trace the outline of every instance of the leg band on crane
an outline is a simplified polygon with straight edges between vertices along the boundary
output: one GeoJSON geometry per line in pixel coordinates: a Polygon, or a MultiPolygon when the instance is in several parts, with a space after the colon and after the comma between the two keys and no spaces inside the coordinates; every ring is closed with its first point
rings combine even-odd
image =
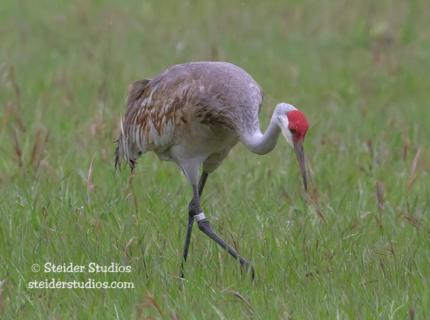
{"type": "Polygon", "coordinates": [[[197,223],[198,222],[202,220],[205,220],[206,218],[203,212],[202,212],[198,214],[194,216],[194,217],[197,223]]]}

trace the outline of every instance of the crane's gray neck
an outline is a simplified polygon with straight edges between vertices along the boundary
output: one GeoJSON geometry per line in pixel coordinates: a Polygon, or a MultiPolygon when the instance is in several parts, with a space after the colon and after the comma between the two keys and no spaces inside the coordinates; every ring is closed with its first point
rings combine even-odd
{"type": "MultiPolygon", "coordinates": [[[[273,150],[276,145],[279,135],[281,131],[280,124],[280,117],[285,115],[288,112],[297,108],[289,104],[283,103],[279,103],[276,107],[272,115],[271,120],[267,129],[263,134],[259,127],[252,131],[242,136],[241,140],[250,151],[254,153],[262,155],[267,153],[273,150]]],[[[284,121],[288,121],[285,116],[284,121]]],[[[286,125],[288,126],[288,122],[286,125]]]]}
{"type": "Polygon", "coordinates": [[[274,112],[268,127],[264,134],[261,132],[260,128],[252,132],[250,132],[244,135],[241,140],[250,151],[254,153],[262,155],[267,153],[271,151],[276,146],[277,140],[279,136],[280,130],[276,117],[275,112],[274,112]]]}

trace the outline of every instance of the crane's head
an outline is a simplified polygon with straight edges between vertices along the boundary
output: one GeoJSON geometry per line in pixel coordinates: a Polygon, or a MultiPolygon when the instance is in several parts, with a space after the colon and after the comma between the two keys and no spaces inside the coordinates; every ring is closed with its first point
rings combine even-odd
{"type": "Polygon", "coordinates": [[[305,163],[305,159],[303,145],[304,139],[306,135],[309,125],[306,117],[303,112],[299,110],[293,106],[289,104],[283,103],[279,103],[276,108],[276,112],[278,119],[279,126],[281,129],[283,135],[289,144],[294,148],[296,155],[299,164],[305,190],[307,191],[307,179],[305,163]]]}

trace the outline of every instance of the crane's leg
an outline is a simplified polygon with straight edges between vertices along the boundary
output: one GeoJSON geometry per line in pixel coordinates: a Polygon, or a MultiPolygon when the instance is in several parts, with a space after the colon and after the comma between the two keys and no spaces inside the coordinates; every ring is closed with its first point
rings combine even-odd
{"type": "MultiPolygon", "coordinates": [[[[239,261],[241,266],[245,268],[246,270],[250,270],[252,279],[254,279],[255,273],[254,268],[250,264],[250,262],[245,259],[238,254],[236,250],[229,245],[213,231],[209,222],[206,218],[200,206],[200,198],[201,190],[194,186],[193,187],[194,197],[190,204],[190,220],[191,217],[197,221],[199,229],[218,244],[224,249],[232,256],[239,261]]],[[[184,258],[186,258],[184,250],[184,258]]],[[[192,221],[191,224],[192,227],[192,221]]]]}
{"type": "Polygon", "coordinates": [[[200,230],[203,232],[222,247],[224,249],[233,257],[237,260],[239,260],[241,266],[245,268],[246,270],[250,270],[252,279],[254,279],[255,275],[255,271],[254,268],[249,264],[251,263],[239,255],[235,249],[234,249],[229,245],[213,231],[208,220],[203,216],[202,220],[198,220],[198,225],[200,230]]]}
{"type": "MultiPolygon", "coordinates": [[[[193,198],[189,204],[189,214],[187,228],[183,254],[183,259],[181,263],[181,272],[180,277],[183,278],[184,276],[183,270],[184,268],[184,264],[187,258],[188,254],[191,235],[194,219],[194,217],[197,213],[196,208],[194,204],[195,200],[194,199],[194,195],[193,198]]],[[[198,196],[200,197],[203,191],[208,175],[208,173],[204,172],[203,172],[200,178],[198,189],[198,196]]]]}

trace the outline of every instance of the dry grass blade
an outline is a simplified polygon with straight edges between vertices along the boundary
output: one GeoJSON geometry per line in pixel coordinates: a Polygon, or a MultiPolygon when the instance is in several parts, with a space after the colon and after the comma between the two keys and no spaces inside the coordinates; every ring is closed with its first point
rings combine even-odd
{"type": "Polygon", "coordinates": [[[130,258],[130,248],[133,243],[135,239],[135,237],[132,237],[127,243],[124,248],[124,255],[126,258],[130,258]]]}
{"type": "Polygon", "coordinates": [[[380,181],[378,181],[375,186],[375,190],[377,203],[378,209],[379,211],[383,211],[385,203],[384,194],[384,183],[380,181]]]}
{"type": "Polygon", "coordinates": [[[13,157],[16,162],[18,163],[18,167],[21,168],[23,167],[22,153],[22,149],[21,149],[18,137],[18,134],[16,129],[12,129],[12,133],[14,152],[13,157]]]}
{"type": "Polygon", "coordinates": [[[147,294],[146,294],[141,305],[142,307],[142,311],[145,309],[151,308],[155,308],[162,317],[164,317],[163,313],[159,305],[153,296],[149,293],[147,294]]]}
{"type": "Polygon", "coordinates": [[[17,99],[18,105],[18,109],[20,106],[20,99],[21,95],[20,92],[20,88],[16,80],[15,74],[15,70],[13,66],[11,66],[9,70],[9,79],[15,93],[17,99]]]}
{"type": "Polygon", "coordinates": [[[419,148],[416,153],[412,162],[409,176],[407,184],[407,188],[409,192],[410,191],[418,175],[417,172],[418,164],[420,160],[422,152],[422,150],[423,149],[419,148]]]}
{"type": "Polygon", "coordinates": [[[415,309],[411,307],[409,309],[409,318],[410,320],[414,320],[415,318],[415,309]]]}
{"type": "Polygon", "coordinates": [[[405,220],[405,222],[409,224],[417,229],[419,229],[421,225],[420,217],[415,213],[415,208],[411,208],[411,206],[408,202],[406,205],[406,207],[404,207],[400,215],[401,218],[405,220]]]}
{"type": "Polygon", "coordinates": [[[407,158],[410,148],[410,143],[411,145],[409,138],[405,137],[403,139],[403,144],[402,157],[405,162],[407,158]]]}
{"type": "Polygon", "coordinates": [[[104,124],[103,113],[102,111],[98,111],[93,118],[93,120],[90,126],[90,132],[93,137],[100,135],[104,132],[104,124]]]}
{"type": "Polygon", "coordinates": [[[371,139],[368,139],[366,142],[366,146],[371,157],[373,160],[374,155],[374,151],[373,144],[371,139]]]}
{"type": "Polygon", "coordinates": [[[325,223],[327,223],[327,221],[323,212],[319,204],[318,199],[318,193],[314,193],[314,196],[309,196],[308,194],[304,194],[304,199],[306,202],[307,203],[312,206],[319,218],[325,223]]]}
{"type": "Polygon", "coordinates": [[[318,216],[319,216],[324,223],[327,223],[325,216],[322,211],[321,208],[317,202],[314,207],[318,216]]]}
{"type": "Polygon", "coordinates": [[[16,102],[8,104],[8,105],[16,123],[20,130],[24,132],[26,131],[26,126],[25,128],[24,122],[21,117],[22,112],[21,111],[21,91],[19,86],[16,80],[14,67],[9,68],[8,78],[10,83],[14,91],[16,99],[15,98],[16,102]]]}
{"type": "Polygon", "coordinates": [[[420,222],[419,218],[413,215],[409,215],[405,214],[404,216],[403,214],[403,219],[408,223],[417,229],[420,227],[420,222]]]}
{"type": "Polygon", "coordinates": [[[25,132],[26,130],[24,123],[24,122],[21,117],[21,115],[18,109],[13,102],[8,102],[5,107],[5,110],[3,118],[3,129],[10,122],[9,120],[12,115],[13,120],[16,125],[20,130],[20,131],[25,132]]]}
{"type": "Polygon", "coordinates": [[[180,320],[180,319],[179,315],[175,312],[173,312],[171,316],[171,319],[174,320],[180,320]]]}
{"type": "Polygon", "coordinates": [[[4,304],[3,293],[3,287],[6,281],[5,279],[0,281],[0,314],[2,313],[4,304]]]}
{"type": "Polygon", "coordinates": [[[229,289],[224,291],[233,295],[233,296],[237,298],[246,306],[247,310],[248,311],[250,315],[252,315],[254,314],[254,310],[250,302],[242,295],[238,292],[233,290],[232,290],[229,289]]]}
{"type": "Polygon", "coordinates": [[[32,151],[31,158],[29,163],[36,171],[39,167],[42,159],[43,152],[45,149],[46,144],[48,140],[48,132],[45,130],[39,129],[36,131],[34,143],[32,151]]]}
{"type": "Polygon", "coordinates": [[[88,171],[87,177],[86,181],[87,189],[88,202],[90,202],[90,196],[94,189],[93,176],[93,167],[94,157],[91,161],[88,171]]]}
{"type": "Polygon", "coordinates": [[[128,184],[127,182],[128,187],[128,191],[129,191],[126,197],[126,199],[132,199],[134,204],[135,209],[135,213],[137,216],[138,212],[138,200],[135,194],[133,187],[133,179],[135,175],[135,172],[132,171],[128,178],[128,184]]]}

